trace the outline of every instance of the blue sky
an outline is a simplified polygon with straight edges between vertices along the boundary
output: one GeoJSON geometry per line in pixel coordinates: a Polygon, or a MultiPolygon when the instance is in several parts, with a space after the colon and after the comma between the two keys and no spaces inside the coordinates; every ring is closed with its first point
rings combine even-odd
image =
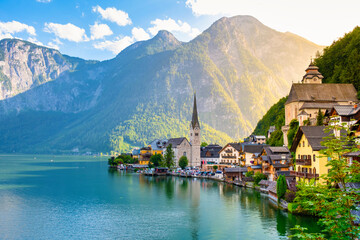
{"type": "Polygon", "coordinates": [[[246,15],[252,15],[268,26],[282,32],[289,31],[306,38],[318,44],[327,45],[360,24],[360,15],[358,11],[360,7],[360,1],[350,0],[339,1],[335,0],[290,0],[168,0],[117,0],[95,1],[75,0],[71,1],[63,0],[0,0],[0,38],[15,37],[43,45],[59,49],[62,53],[87,59],[103,60],[112,58],[125,47],[136,41],[148,39],[156,35],[157,31],[163,29],[170,30],[180,41],[189,41],[211,25],[215,21],[223,16],[246,15]]]}

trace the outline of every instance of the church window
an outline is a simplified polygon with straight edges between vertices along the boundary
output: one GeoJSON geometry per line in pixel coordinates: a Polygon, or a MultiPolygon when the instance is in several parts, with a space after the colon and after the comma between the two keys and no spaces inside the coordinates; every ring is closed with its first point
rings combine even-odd
{"type": "Polygon", "coordinates": [[[192,136],[192,132],[190,135],[192,136]]]}
{"type": "Polygon", "coordinates": [[[198,133],[195,133],[195,136],[198,136],[198,133]]]}
{"type": "Polygon", "coordinates": [[[186,156],[186,152],[183,152],[183,156],[187,157],[186,156]]]}

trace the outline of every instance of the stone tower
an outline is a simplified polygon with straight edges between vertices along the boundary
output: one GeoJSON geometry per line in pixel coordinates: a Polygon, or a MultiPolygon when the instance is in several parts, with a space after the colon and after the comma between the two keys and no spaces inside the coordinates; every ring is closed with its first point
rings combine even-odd
{"type": "Polygon", "coordinates": [[[201,138],[201,133],[200,126],[198,118],[197,106],[196,101],[196,92],[194,95],[194,102],[193,109],[192,120],[190,124],[190,133],[191,153],[191,157],[189,165],[197,167],[201,166],[200,152],[201,138]]]}
{"type": "Polygon", "coordinates": [[[306,73],[303,77],[302,81],[300,82],[304,83],[319,84],[323,83],[322,82],[323,77],[324,78],[320,72],[319,71],[318,72],[319,68],[313,64],[312,59],[311,62],[307,69],[306,70],[305,69],[306,73]]]}

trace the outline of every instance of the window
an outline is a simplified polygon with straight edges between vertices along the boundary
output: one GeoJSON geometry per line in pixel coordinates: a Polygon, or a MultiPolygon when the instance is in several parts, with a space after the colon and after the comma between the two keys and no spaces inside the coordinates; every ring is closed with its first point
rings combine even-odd
{"type": "Polygon", "coordinates": [[[186,156],[186,152],[183,152],[183,156],[187,157],[186,156]]]}
{"type": "Polygon", "coordinates": [[[195,133],[195,136],[198,136],[198,133],[195,133]]]}
{"type": "Polygon", "coordinates": [[[305,141],[303,141],[303,147],[305,147],[305,141]]]}
{"type": "Polygon", "coordinates": [[[192,132],[190,135],[192,136],[192,132]]]}
{"type": "Polygon", "coordinates": [[[309,141],[308,143],[308,147],[310,147],[309,141]]]}
{"type": "Polygon", "coordinates": [[[314,163],[316,161],[316,157],[314,153],[313,158],[314,163]]]}
{"type": "Polygon", "coordinates": [[[298,159],[300,159],[300,154],[298,154],[298,159]]]}

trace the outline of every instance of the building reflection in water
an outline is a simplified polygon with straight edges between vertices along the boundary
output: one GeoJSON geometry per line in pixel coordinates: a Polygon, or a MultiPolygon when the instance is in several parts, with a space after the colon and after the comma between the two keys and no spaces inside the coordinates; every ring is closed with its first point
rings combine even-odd
{"type": "MultiPolygon", "coordinates": [[[[183,204],[185,214],[188,218],[191,235],[193,239],[199,238],[201,215],[209,216],[207,212],[213,209],[205,209],[215,207],[207,202],[208,199],[201,199],[201,193],[206,192],[205,196],[213,195],[221,199],[217,204],[222,207],[221,216],[218,217],[228,221],[249,221],[258,227],[261,226],[264,232],[269,231],[277,231],[280,236],[286,236],[293,232],[289,230],[297,224],[311,229],[319,229],[318,226],[314,226],[314,220],[301,216],[296,216],[278,209],[271,203],[266,194],[264,194],[252,189],[247,189],[224,183],[203,179],[171,177],[150,177],[139,175],[139,182],[140,186],[146,188],[153,188],[159,194],[164,194],[167,200],[172,204],[183,204]],[[202,204],[207,206],[199,206],[202,204]]],[[[215,225],[213,226],[208,226],[209,230],[219,227],[215,225]]],[[[250,233],[253,229],[244,229],[250,233]]]]}

